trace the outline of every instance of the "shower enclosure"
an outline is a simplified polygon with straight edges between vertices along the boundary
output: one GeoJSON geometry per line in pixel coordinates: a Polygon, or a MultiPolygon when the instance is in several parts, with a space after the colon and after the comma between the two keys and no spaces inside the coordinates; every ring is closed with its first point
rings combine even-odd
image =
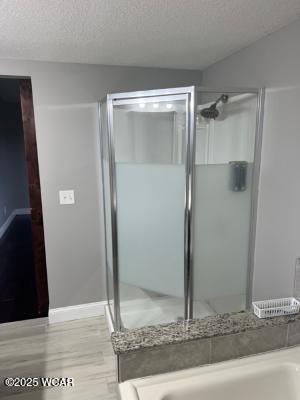
{"type": "Polygon", "coordinates": [[[251,305],[252,278],[261,136],[263,89],[211,89],[192,86],[188,87],[114,94],[108,94],[100,104],[101,152],[102,166],[108,315],[115,330],[202,317],[219,313],[244,310],[251,305]]]}

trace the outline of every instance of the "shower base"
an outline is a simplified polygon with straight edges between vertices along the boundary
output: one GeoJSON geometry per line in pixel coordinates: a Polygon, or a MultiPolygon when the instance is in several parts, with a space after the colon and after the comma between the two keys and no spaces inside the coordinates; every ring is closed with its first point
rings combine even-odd
{"type": "MultiPolygon", "coordinates": [[[[141,327],[149,325],[154,325],[176,321],[183,319],[183,310],[184,308],[183,299],[168,297],[163,297],[163,298],[135,300],[129,300],[121,303],[121,315],[123,327],[128,329],[141,327]]],[[[216,314],[214,311],[206,302],[194,302],[194,312],[195,318],[203,318],[207,316],[216,314]]]]}
{"type": "MultiPolygon", "coordinates": [[[[120,285],[122,302],[120,304],[120,308],[122,327],[126,329],[133,329],[151,325],[155,325],[179,321],[183,320],[184,300],[181,298],[163,295],[145,290],[132,285],[121,283],[120,285]]],[[[240,311],[245,309],[245,295],[231,295],[229,296],[216,297],[208,300],[194,301],[193,308],[194,318],[201,319],[209,316],[231,312],[240,311]]]]}

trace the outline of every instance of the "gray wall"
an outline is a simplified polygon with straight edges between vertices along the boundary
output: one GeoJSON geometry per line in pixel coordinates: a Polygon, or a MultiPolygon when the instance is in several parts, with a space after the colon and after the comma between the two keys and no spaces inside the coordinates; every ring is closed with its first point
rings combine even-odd
{"type": "Polygon", "coordinates": [[[299,155],[300,141],[300,20],[283,29],[261,40],[228,58],[206,69],[203,73],[203,85],[210,86],[246,86],[259,87],[264,85],[267,89],[266,94],[261,173],[260,183],[256,249],[255,254],[254,287],[254,297],[258,299],[287,296],[292,295],[295,263],[295,258],[300,255],[300,237],[299,232],[300,210],[300,159],[299,155]]]}
{"type": "Polygon", "coordinates": [[[136,68],[33,62],[9,60],[0,60],[0,75],[32,76],[41,182],[45,229],[47,265],[51,308],[104,300],[105,296],[105,286],[103,252],[103,232],[101,207],[99,164],[99,150],[96,102],[109,92],[125,91],[196,84],[201,83],[201,72],[176,70],[136,68]],[[58,193],[59,189],[75,189],[75,206],[60,206],[58,202],[58,193]]]}
{"type": "Polygon", "coordinates": [[[16,103],[7,103],[0,100],[0,169],[1,173],[0,186],[0,227],[4,224],[7,219],[15,209],[25,208],[29,208],[29,203],[27,183],[27,175],[23,134],[22,130],[20,105],[16,103]]]}

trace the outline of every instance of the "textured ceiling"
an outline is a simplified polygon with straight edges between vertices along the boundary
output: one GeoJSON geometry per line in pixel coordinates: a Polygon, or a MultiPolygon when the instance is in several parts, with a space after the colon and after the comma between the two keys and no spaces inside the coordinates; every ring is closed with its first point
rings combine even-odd
{"type": "Polygon", "coordinates": [[[223,58],[297,19],[300,18],[300,0],[0,0],[0,57],[52,61],[121,65],[201,69],[223,58]]]}

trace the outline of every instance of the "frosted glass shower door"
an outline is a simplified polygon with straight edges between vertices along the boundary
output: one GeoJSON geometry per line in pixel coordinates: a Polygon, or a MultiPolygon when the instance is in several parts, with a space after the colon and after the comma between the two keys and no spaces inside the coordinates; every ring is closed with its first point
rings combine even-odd
{"type": "Polygon", "coordinates": [[[173,321],[184,316],[184,227],[186,120],[187,99],[186,95],[169,96],[151,97],[135,100],[121,100],[113,102],[113,122],[116,174],[118,256],[120,306],[121,321],[124,328],[129,328],[173,321]]]}
{"type": "Polygon", "coordinates": [[[246,301],[249,254],[249,238],[251,219],[252,182],[256,127],[257,101],[257,94],[251,93],[226,93],[228,100],[224,103],[218,103],[218,115],[215,119],[211,118],[206,118],[203,109],[208,109],[224,93],[209,93],[201,92],[200,98],[201,102],[197,108],[194,195],[194,302],[205,304],[210,308],[212,314],[245,310],[246,301]]]}

